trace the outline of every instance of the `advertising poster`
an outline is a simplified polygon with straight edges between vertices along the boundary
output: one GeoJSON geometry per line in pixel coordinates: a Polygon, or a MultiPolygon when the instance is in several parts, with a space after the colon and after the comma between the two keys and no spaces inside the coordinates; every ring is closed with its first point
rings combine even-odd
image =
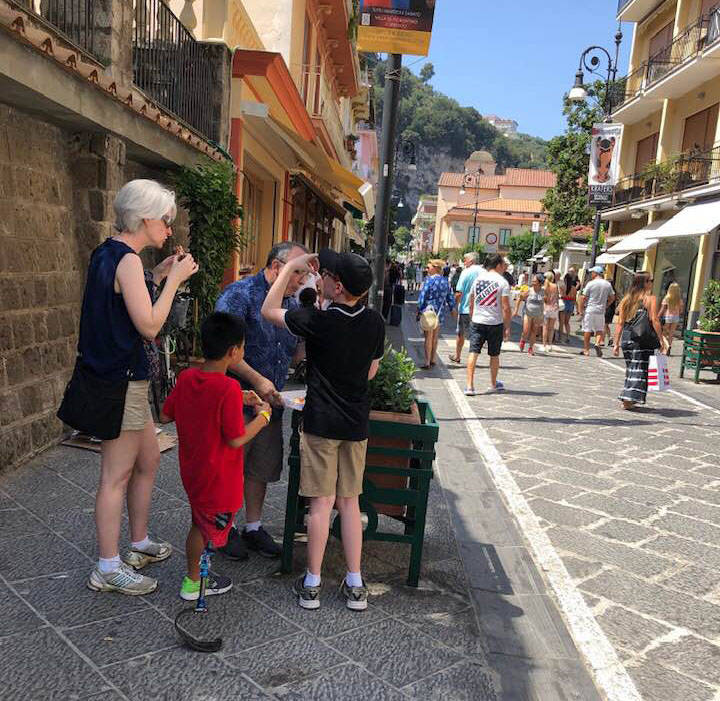
{"type": "Polygon", "coordinates": [[[592,132],[588,183],[589,197],[589,205],[594,206],[612,205],[614,188],[617,183],[619,174],[620,143],[623,129],[623,124],[605,123],[593,125],[592,132]]]}
{"type": "Polygon", "coordinates": [[[358,29],[358,50],[368,52],[408,54],[422,56],[428,56],[436,0],[360,0],[360,19],[358,29]]]}

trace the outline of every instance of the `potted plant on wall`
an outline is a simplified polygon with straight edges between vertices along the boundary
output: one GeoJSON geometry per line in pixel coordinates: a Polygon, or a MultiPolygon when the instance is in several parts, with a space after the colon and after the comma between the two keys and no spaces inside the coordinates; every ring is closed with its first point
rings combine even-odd
{"type": "Polygon", "coordinates": [[[703,296],[702,301],[703,310],[698,321],[698,329],[705,333],[720,334],[720,280],[710,280],[706,286],[703,296]]]}
{"type": "Polygon", "coordinates": [[[717,374],[720,380],[720,280],[710,280],[705,288],[702,300],[703,311],[700,316],[695,330],[686,330],[684,334],[684,343],[680,377],[683,377],[686,369],[694,369],[694,382],[698,383],[701,370],[708,370],[717,374]]]}

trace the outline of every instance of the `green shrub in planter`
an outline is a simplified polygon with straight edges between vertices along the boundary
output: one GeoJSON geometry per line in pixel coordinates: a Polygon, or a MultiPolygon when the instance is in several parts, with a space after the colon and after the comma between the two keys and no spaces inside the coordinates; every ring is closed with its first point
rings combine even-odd
{"type": "Polygon", "coordinates": [[[416,365],[405,349],[396,352],[388,343],[379,365],[377,375],[369,382],[370,396],[370,410],[404,413],[409,413],[416,399],[416,392],[411,383],[417,369],[416,365]]]}
{"type": "Polygon", "coordinates": [[[703,310],[698,322],[698,326],[699,330],[707,332],[720,332],[720,280],[710,280],[707,284],[705,288],[702,300],[703,310]]]}

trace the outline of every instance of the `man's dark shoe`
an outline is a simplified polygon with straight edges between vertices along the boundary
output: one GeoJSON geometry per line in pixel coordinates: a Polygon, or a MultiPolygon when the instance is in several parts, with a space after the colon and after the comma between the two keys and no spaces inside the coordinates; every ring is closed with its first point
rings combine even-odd
{"type": "Polygon", "coordinates": [[[239,561],[247,560],[249,556],[247,549],[236,527],[232,526],[225,546],[218,548],[218,552],[230,560],[239,561]]]}
{"type": "Polygon", "coordinates": [[[258,530],[252,531],[247,531],[247,529],[243,529],[242,534],[242,538],[246,546],[251,550],[258,552],[261,556],[269,558],[276,558],[280,556],[282,552],[282,548],[270,535],[262,526],[258,530]]]}

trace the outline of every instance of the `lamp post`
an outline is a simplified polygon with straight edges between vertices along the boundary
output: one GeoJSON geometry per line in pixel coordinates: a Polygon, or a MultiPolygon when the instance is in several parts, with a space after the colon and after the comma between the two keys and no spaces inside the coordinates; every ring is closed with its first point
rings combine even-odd
{"type": "MultiPolygon", "coordinates": [[[[604,95],[601,104],[605,117],[605,122],[610,122],[613,108],[612,93],[612,87],[617,77],[619,53],[623,35],[620,24],[614,38],[615,42],[615,55],[614,59],[606,48],[599,46],[590,46],[581,54],[578,69],[575,76],[575,82],[568,94],[568,99],[572,102],[583,102],[589,96],[584,84],[584,75],[585,71],[592,75],[602,76],[598,69],[603,58],[607,60],[604,95]]],[[[601,222],[600,209],[596,204],[596,209],[592,242],[590,267],[595,266],[601,222]]]]}
{"type": "MultiPolygon", "coordinates": [[[[466,187],[475,187],[475,198],[473,222],[473,239],[477,234],[477,220],[479,204],[479,191],[480,177],[484,175],[484,172],[479,166],[476,172],[466,172],[463,181],[463,185],[459,192],[460,196],[466,194],[466,187]]],[[[473,243],[477,243],[477,241],[473,241],[473,243]]]]}

